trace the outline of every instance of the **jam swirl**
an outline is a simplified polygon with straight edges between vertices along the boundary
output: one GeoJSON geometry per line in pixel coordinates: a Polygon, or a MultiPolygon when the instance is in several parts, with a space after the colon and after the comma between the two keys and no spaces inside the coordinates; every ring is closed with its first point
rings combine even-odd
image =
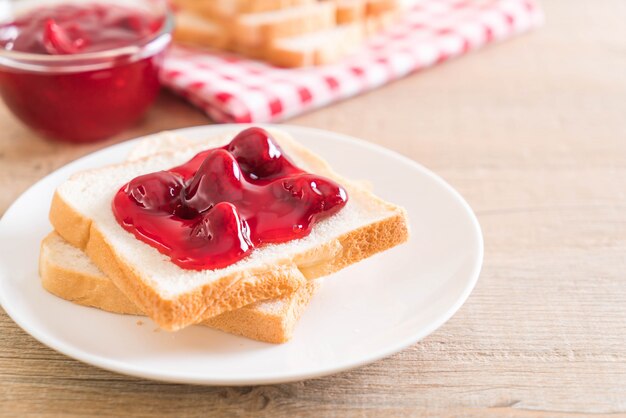
{"type": "Polygon", "coordinates": [[[182,268],[195,270],[223,268],[244,258],[255,248],[270,243],[281,243],[307,236],[316,223],[335,214],[344,207],[348,199],[345,189],[330,179],[305,172],[290,161],[269,133],[260,128],[250,128],[240,132],[227,146],[202,151],[183,165],[167,170],[139,176],[122,187],[114,197],[112,206],[114,215],[121,226],[140,240],[154,247],[182,268]]]}

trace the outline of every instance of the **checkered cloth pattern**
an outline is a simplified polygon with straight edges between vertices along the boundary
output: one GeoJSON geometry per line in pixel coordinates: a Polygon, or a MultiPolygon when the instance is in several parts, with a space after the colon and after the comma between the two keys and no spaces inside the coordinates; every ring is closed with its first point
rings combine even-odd
{"type": "Polygon", "coordinates": [[[452,59],[489,44],[509,38],[541,24],[544,16],[536,0],[422,0],[403,14],[396,24],[369,39],[360,50],[333,65],[295,69],[282,69],[232,54],[178,46],[172,47],[165,60],[161,83],[204,110],[217,123],[255,123],[279,121],[373,89],[414,72],[452,59]]]}

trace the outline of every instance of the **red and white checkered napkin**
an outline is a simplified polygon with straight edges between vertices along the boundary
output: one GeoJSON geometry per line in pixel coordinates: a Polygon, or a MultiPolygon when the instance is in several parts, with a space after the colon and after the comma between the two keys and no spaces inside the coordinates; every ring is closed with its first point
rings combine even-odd
{"type": "Polygon", "coordinates": [[[174,47],[165,59],[162,83],[182,95],[201,108],[216,122],[234,122],[241,123],[278,121],[378,87],[413,72],[464,54],[488,44],[505,39],[539,25],[544,18],[536,0],[423,0],[405,13],[398,22],[385,31],[371,38],[361,50],[334,65],[299,69],[282,69],[231,54],[178,47],[174,47]]]}

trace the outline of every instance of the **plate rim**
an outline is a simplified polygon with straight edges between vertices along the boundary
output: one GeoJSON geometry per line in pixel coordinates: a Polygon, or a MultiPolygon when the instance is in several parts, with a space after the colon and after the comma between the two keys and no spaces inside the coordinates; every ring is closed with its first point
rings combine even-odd
{"type": "MultiPolygon", "coordinates": [[[[421,164],[397,152],[376,144],[348,135],[321,129],[294,125],[272,124],[254,124],[260,127],[281,129],[295,135],[299,133],[320,135],[352,145],[366,148],[374,152],[383,154],[412,166],[435,182],[460,204],[470,221],[475,237],[478,252],[463,290],[453,304],[426,327],[368,356],[314,371],[284,373],[263,378],[256,377],[248,378],[237,377],[232,379],[189,376],[166,372],[157,372],[99,355],[94,355],[85,350],[59,340],[53,335],[31,325],[18,314],[4,298],[4,292],[0,292],[0,304],[10,318],[23,330],[44,345],[66,356],[99,368],[124,375],[164,382],[214,386],[242,386],[284,383],[306,380],[338,373],[363,366],[395,354],[425,338],[446,323],[461,307],[469,297],[476,285],[484,262],[484,240],[482,230],[474,212],[462,195],[442,178],[421,164]]],[[[118,148],[129,147],[154,133],[130,139],[87,154],[58,168],[30,186],[8,207],[0,219],[0,234],[6,217],[19,203],[22,198],[41,183],[57,173],[105,151],[110,152],[118,148]]],[[[204,125],[168,130],[182,135],[196,131],[215,131],[244,128],[253,124],[221,124],[222,125],[204,125]]],[[[5,280],[0,274],[0,282],[5,280]]]]}

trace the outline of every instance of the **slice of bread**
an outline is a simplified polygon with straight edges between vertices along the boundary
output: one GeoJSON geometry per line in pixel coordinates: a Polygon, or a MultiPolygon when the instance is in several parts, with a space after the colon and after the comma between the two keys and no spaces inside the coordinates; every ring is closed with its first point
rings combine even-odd
{"type": "Polygon", "coordinates": [[[229,19],[239,14],[246,13],[256,13],[282,9],[290,7],[295,7],[314,3],[318,0],[174,0],[173,5],[178,9],[191,11],[205,17],[213,19],[229,19]]]}
{"type": "MultiPolygon", "coordinates": [[[[100,271],[83,252],[68,243],[54,231],[44,239],[41,246],[39,269],[43,287],[56,296],[78,304],[97,308],[110,312],[122,314],[143,315],[142,311],[135,305],[115,286],[111,280],[100,271]]],[[[234,334],[265,342],[276,343],[283,343],[289,340],[299,319],[319,285],[319,281],[311,280],[290,295],[281,298],[255,303],[217,316],[204,321],[200,324],[234,334]]]]}
{"type": "Polygon", "coordinates": [[[51,206],[50,219],[56,231],[71,244],[85,251],[90,258],[130,300],[165,330],[175,330],[261,300],[265,300],[296,291],[308,279],[324,276],[348,266],[362,259],[406,241],[408,237],[408,224],[405,211],[399,207],[381,200],[359,184],[340,177],[320,158],[280,131],[272,130],[272,135],[290,158],[304,170],[328,177],[340,183],[348,191],[349,201],[341,211],[316,225],[307,237],[281,244],[264,246],[256,249],[246,258],[228,267],[214,270],[194,271],[181,269],[152,247],[138,240],[118,224],[111,210],[112,197],[122,185],[139,175],[170,168],[185,162],[202,149],[224,145],[234,134],[210,139],[201,145],[169,154],[160,154],[136,161],[83,172],[73,176],[57,189],[51,206]]]}
{"type": "Polygon", "coordinates": [[[147,136],[137,142],[127,156],[126,161],[135,161],[160,153],[168,153],[194,146],[194,142],[185,137],[170,131],[165,131],[147,136]]]}
{"type": "Polygon", "coordinates": [[[234,37],[236,45],[248,48],[254,47],[263,48],[275,40],[284,37],[289,37],[330,28],[335,25],[335,5],[330,2],[319,2],[300,6],[259,13],[251,13],[238,15],[235,20],[234,37]]]}
{"type": "Polygon", "coordinates": [[[399,11],[395,10],[388,10],[390,11],[383,12],[376,14],[368,16],[365,21],[365,31],[368,36],[375,34],[393,25],[393,23],[397,20],[399,11]]]}
{"type": "Polygon", "coordinates": [[[273,42],[266,56],[267,60],[274,65],[286,67],[297,67],[328,64],[353,51],[361,44],[364,36],[364,26],[358,23],[335,26],[330,29],[311,33],[295,37],[279,39],[273,42]]]}
{"type": "Polygon", "coordinates": [[[388,12],[393,11],[397,11],[400,7],[400,0],[366,0],[366,13],[368,16],[377,15],[388,12]]]}
{"type": "Polygon", "coordinates": [[[203,18],[189,11],[183,10],[176,13],[175,18],[176,25],[174,32],[174,40],[180,43],[220,49],[228,49],[231,43],[231,31],[228,27],[228,23],[220,24],[213,20],[203,18]]]}
{"type": "Polygon", "coordinates": [[[262,59],[279,66],[290,67],[326,64],[336,61],[354,49],[357,37],[362,43],[364,35],[371,35],[393,24],[403,10],[419,0],[212,0],[174,0],[179,12],[175,37],[180,42],[234,51],[253,59],[262,59]],[[362,25],[361,35],[357,36],[354,28],[347,30],[344,25],[362,25]],[[314,49],[310,46],[312,41],[317,45],[314,49]]]}
{"type": "Polygon", "coordinates": [[[344,24],[358,22],[363,20],[365,16],[366,9],[366,5],[365,0],[334,0],[336,7],[336,18],[337,24],[344,24]]]}
{"type": "Polygon", "coordinates": [[[229,1],[237,4],[236,9],[236,13],[256,13],[282,9],[312,4],[318,0],[234,0],[221,0],[224,1],[229,1]]]}

